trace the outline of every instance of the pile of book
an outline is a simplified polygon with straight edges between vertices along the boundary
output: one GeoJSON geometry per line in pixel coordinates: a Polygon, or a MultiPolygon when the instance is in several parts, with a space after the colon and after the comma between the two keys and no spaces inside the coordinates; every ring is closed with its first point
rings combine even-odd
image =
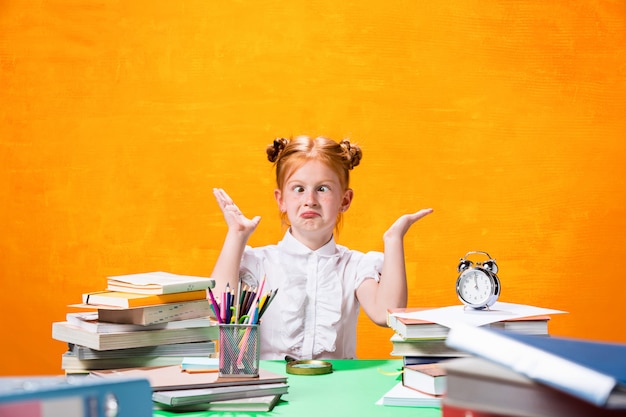
{"type": "MultiPolygon", "coordinates": [[[[413,308],[401,308],[388,310],[387,321],[388,325],[394,332],[390,339],[392,346],[391,356],[402,357],[404,365],[427,364],[469,355],[465,352],[452,348],[445,343],[450,328],[442,324],[417,318],[400,317],[396,314],[408,314],[432,309],[415,307],[413,308]]],[[[526,334],[541,335],[549,335],[548,324],[551,316],[542,314],[533,316],[516,318],[508,320],[502,320],[487,324],[483,327],[495,328],[526,334]]]]}
{"type": "Polygon", "coordinates": [[[68,349],[62,356],[62,368],[68,374],[84,374],[91,378],[115,380],[123,377],[147,379],[150,383],[154,408],[172,411],[271,411],[288,389],[286,377],[260,368],[258,377],[222,377],[218,371],[218,357],[219,328],[215,313],[207,299],[207,294],[216,282],[208,278],[178,275],[162,272],[145,273],[108,277],[106,290],[82,294],[82,303],[69,306],[80,311],[66,313],[66,321],[52,323],[52,338],[68,343],[68,349]]]}
{"type": "Polygon", "coordinates": [[[510,416],[531,417],[609,417],[626,416],[626,344],[554,336],[543,337],[470,326],[455,326],[450,332],[447,342],[450,346],[471,355],[441,363],[445,369],[447,390],[442,402],[442,416],[447,417],[506,417],[510,416]]]}
{"type": "MultiPolygon", "coordinates": [[[[389,326],[394,332],[390,339],[392,346],[391,356],[402,357],[403,363],[401,381],[380,399],[383,405],[388,405],[422,407],[440,407],[446,391],[446,381],[447,377],[445,368],[440,365],[450,360],[472,356],[468,352],[449,346],[446,341],[451,328],[436,322],[422,319],[406,317],[414,313],[432,309],[425,308],[388,309],[387,321],[389,326]]],[[[548,324],[550,316],[546,315],[530,316],[498,321],[481,326],[490,328],[503,329],[523,334],[542,335],[549,335],[548,324]]]]}
{"type": "Polygon", "coordinates": [[[163,367],[139,368],[132,369],[93,371],[91,375],[98,378],[104,378],[110,380],[124,380],[128,378],[141,378],[148,379],[152,388],[152,399],[156,409],[178,412],[197,411],[271,411],[279,401],[282,395],[288,392],[287,377],[261,368],[257,377],[234,376],[220,376],[216,369],[197,369],[185,372],[180,366],[165,366],[163,367]]]}
{"type": "Polygon", "coordinates": [[[206,299],[206,289],[214,286],[214,280],[208,278],[179,275],[162,272],[152,272],[107,278],[106,290],[83,294],[81,303],[69,306],[79,312],[67,312],[65,321],[52,323],[52,338],[68,344],[68,350],[62,355],[61,366],[67,374],[86,374],[93,370],[172,365],[180,364],[184,357],[206,357],[216,354],[216,343],[219,337],[219,331],[210,306],[206,299]]]}

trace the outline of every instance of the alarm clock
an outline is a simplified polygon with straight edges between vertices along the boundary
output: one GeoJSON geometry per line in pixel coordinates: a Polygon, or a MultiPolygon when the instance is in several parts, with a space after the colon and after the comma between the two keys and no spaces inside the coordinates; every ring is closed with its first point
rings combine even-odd
{"type": "Polygon", "coordinates": [[[478,310],[487,309],[495,303],[499,297],[501,288],[500,281],[497,275],[498,269],[496,262],[490,255],[485,252],[479,251],[470,251],[464,257],[460,259],[457,269],[459,273],[456,284],[456,292],[459,299],[466,307],[470,307],[478,310]],[[466,258],[474,254],[481,254],[489,258],[486,261],[474,263],[466,258]]]}

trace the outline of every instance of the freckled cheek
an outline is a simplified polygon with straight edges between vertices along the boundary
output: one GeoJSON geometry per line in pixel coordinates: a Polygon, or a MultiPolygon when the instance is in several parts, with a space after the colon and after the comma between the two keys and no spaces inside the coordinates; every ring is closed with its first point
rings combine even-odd
{"type": "Polygon", "coordinates": [[[300,198],[293,196],[295,197],[286,198],[284,201],[285,208],[289,211],[293,211],[299,209],[297,208],[304,204],[303,203],[304,200],[300,198]]]}
{"type": "Polygon", "coordinates": [[[338,204],[338,199],[331,195],[324,195],[320,197],[319,196],[318,201],[322,204],[328,206],[332,206],[338,204]]]}

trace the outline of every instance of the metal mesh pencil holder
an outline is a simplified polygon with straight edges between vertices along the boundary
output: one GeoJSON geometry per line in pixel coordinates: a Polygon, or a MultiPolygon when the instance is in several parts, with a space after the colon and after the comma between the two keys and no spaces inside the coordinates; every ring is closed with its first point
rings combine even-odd
{"type": "Polygon", "coordinates": [[[260,345],[260,338],[259,325],[243,324],[219,324],[219,372],[220,376],[235,377],[257,377],[259,373],[260,345]]]}

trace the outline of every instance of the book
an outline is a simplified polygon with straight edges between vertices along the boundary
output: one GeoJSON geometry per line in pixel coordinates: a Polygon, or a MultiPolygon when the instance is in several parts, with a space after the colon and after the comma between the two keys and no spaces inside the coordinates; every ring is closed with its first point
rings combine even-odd
{"type": "Polygon", "coordinates": [[[123,308],[128,308],[139,307],[196,300],[206,300],[206,294],[205,290],[192,291],[158,295],[152,294],[140,294],[116,291],[101,291],[86,293],[82,295],[82,303],[93,306],[109,306],[123,308]]]}
{"type": "MultiPolygon", "coordinates": [[[[445,339],[449,331],[449,327],[436,323],[424,320],[412,318],[400,317],[394,314],[401,313],[409,313],[418,311],[429,310],[426,308],[415,308],[396,308],[388,310],[387,319],[387,323],[390,328],[401,337],[406,340],[435,339],[445,339]]],[[[496,328],[513,331],[526,334],[532,334],[545,335],[549,333],[548,328],[548,323],[551,317],[545,314],[536,316],[517,318],[490,323],[480,327],[496,328]]]]}
{"type": "Polygon", "coordinates": [[[376,403],[386,406],[419,407],[441,407],[441,397],[427,394],[404,386],[401,381],[399,382],[383,395],[383,397],[376,403]]]}
{"type": "Polygon", "coordinates": [[[189,356],[131,356],[111,358],[93,359],[79,359],[72,351],[67,351],[62,354],[61,367],[64,371],[74,373],[78,371],[85,371],[127,368],[165,366],[179,365],[189,356]]]}
{"type": "Polygon", "coordinates": [[[431,395],[440,396],[444,394],[446,390],[446,374],[445,369],[438,363],[429,364],[409,365],[403,367],[402,382],[405,387],[411,388],[431,395]]]}
{"type": "Polygon", "coordinates": [[[527,335],[511,332],[464,325],[457,325],[451,330],[447,340],[449,346],[502,365],[538,382],[548,385],[600,407],[626,409],[626,344],[604,342],[561,337],[527,335]]]}
{"type": "Polygon", "coordinates": [[[182,372],[179,366],[165,366],[163,367],[156,367],[125,369],[95,371],[90,374],[98,377],[115,379],[120,378],[143,378],[148,379],[153,391],[168,391],[189,389],[210,388],[232,386],[237,386],[258,385],[262,383],[287,383],[287,377],[264,369],[260,367],[258,377],[245,377],[241,376],[229,377],[220,377],[218,373],[214,372],[208,373],[192,373],[182,372]]]}
{"type": "Polygon", "coordinates": [[[205,317],[173,321],[144,326],[135,324],[126,324],[103,322],[98,319],[99,315],[97,312],[80,312],[78,313],[66,313],[66,321],[70,324],[82,328],[91,332],[102,333],[113,333],[139,331],[182,328],[203,327],[208,326],[212,324],[211,318],[205,317]]]}
{"type": "Polygon", "coordinates": [[[476,417],[516,416],[525,417],[609,417],[626,416],[626,410],[611,410],[599,407],[579,398],[535,381],[509,368],[478,357],[466,357],[449,361],[442,365],[446,371],[447,392],[442,401],[442,410],[445,417],[467,416],[462,410],[476,417]]]}
{"type": "Polygon", "coordinates": [[[217,325],[190,328],[168,329],[142,331],[111,333],[95,333],[70,324],[67,322],[54,322],[52,325],[52,338],[58,340],[78,345],[85,346],[97,350],[104,350],[133,348],[145,346],[154,346],[163,344],[218,340],[219,338],[219,330],[217,325]]]}
{"type": "Polygon", "coordinates": [[[467,352],[462,352],[447,346],[444,339],[405,339],[395,332],[390,339],[392,346],[391,356],[416,357],[432,357],[431,363],[439,358],[445,359],[455,357],[461,357],[468,356],[467,352]]]}
{"type": "Polygon", "coordinates": [[[0,380],[0,416],[7,417],[88,417],[97,416],[138,417],[153,417],[153,406],[150,387],[147,381],[139,379],[112,381],[98,380],[83,377],[71,376],[2,376],[0,380]]]}
{"type": "Polygon", "coordinates": [[[188,371],[219,371],[219,358],[204,356],[202,357],[185,357],[181,363],[181,370],[188,371]]]}
{"type": "Polygon", "coordinates": [[[285,383],[263,383],[255,385],[239,385],[209,388],[162,391],[157,391],[152,394],[152,400],[157,403],[172,407],[187,406],[196,404],[209,403],[215,401],[259,397],[271,395],[284,394],[288,392],[288,385],[285,383]]]}
{"type": "Polygon", "coordinates": [[[208,302],[204,299],[196,300],[169,303],[127,308],[123,307],[107,305],[94,305],[81,303],[68,305],[68,307],[74,308],[87,309],[93,313],[97,312],[99,321],[108,323],[133,324],[147,326],[181,320],[205,317],[216,317],[208,302]]]}
{"type": "Polygon", "coordinates": [[[208,288],[214,288],[215,282],[212,278],[182,275],[159,271],[155,272],[140,273],[107,277],[107,290],[112,291],[118,291],[142,294],[168,294],[201,290],[205,290],[208,288]]]}
{"type": "Polygon", "coordinates": [[[462,356],[447,357],[431,356],[405,356],[401,359],[403,359],[403,366],[415,365],[422,364],[430,364],[437,363],[448,360],[457,358],[462,356]]]}
{"type": "Polygon", "coordinates": [[[98,314],[98,321],[105,322],[127,324],[150,325],[209,316],[213,317],[214,315],[208,302],[204,299],[200,300],[196,300],[163,304],[132,308],[100,308],[97,310],[98,314]]]}
{"type": "Polygon", "coordinates": [[[581,413],[567,414],[567,410],[561,414],[546,413],[542,409],[532,412],[513,410],[507,407],[492,411],[487,411],[473,406],[456,403],[444,398],[441,405],[442,417],[558,417],[622,417],[626,415],[619,410],[593,409],[591,410],[584,408],[581,413]]]}
{"type": "Polygon", "coordinates": [[[426,310],[426,308],[394,308],[388,309],[387,320],[387,325],[404,340],[429,339],[445,339],[449,331],[448,327],[432,322],[424,320],[399,317],[394,314],[399,313],[405,313],[422,310],[426,310]]]}
{"type": "Polygon", "coordinates": [[[173,412],[198,412],[202,411],[223,412],[268,412],[273,410],[276,404],[280,402],[282,394],[278,394],[259,397],[242,398],[231,400],[213,401],[209,403],[201,403],[192,405],[172,407],[157,403],[154,404],[155,409],[173,412]]]}
{"type": "Polygon", "coordinates": [[[172,356],[176,357],[193,356],[211,356],[216,354],[216,340],[182,343],[176,343],[161,345],[119,349],[103,350],[96,350],[88,347],[70,343],[68,351],[72,352],[79,360],[108,359],[125,358],[142,356],[149,357],[155,357],[172,356]]]}
{"type": "Polygon", "coordinates": [[[517,416],[513,414],[508,414],[503,409],[498,412],[492,412],[476,409],[470,406],[469,407],[451,403],[443,399],[441,409],[442,413],[442,417],[525,417],[523,416],[517,416]]]}

